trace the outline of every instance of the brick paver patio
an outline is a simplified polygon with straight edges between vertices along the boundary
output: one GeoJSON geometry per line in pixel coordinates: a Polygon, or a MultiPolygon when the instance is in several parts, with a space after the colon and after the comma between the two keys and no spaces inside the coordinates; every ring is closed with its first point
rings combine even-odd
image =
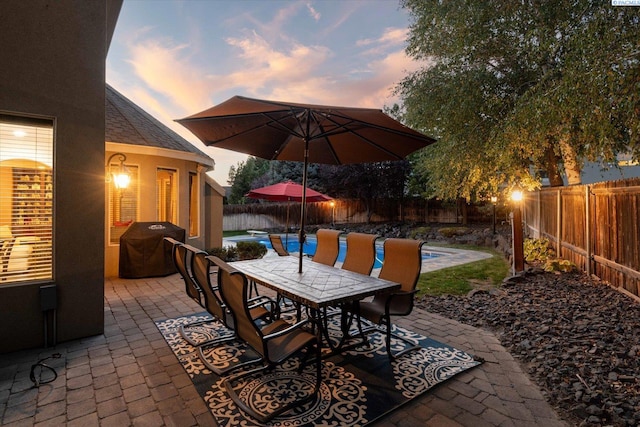
{"type": "MultiPolygon", "coordinates": [[[[154,324],[156,320],[202,311],[186,294],[178,274],[167,277],[129,280],[125,279],[106,279],[105,284],[105,335],[59,344],[54,348],[32,350],[0,355],[0,424],[4,426],[167,426],[215,426],[216,422],[183,369],[154,324]],[[29,377],[31,366],[38,360],[59,352],[60,358],[46,361],[57,370],[58,379],[35,389],[29,377]]],[[[379,421],[376,425],[381,427],[430,426],[566,426],[545,401],[540,391],[526,376],[519,365],[492,334],[416,308],[410,317],[396,319],[399,325],[484,358],[485,363],[459,375],[435,388],[379,421]]]]}

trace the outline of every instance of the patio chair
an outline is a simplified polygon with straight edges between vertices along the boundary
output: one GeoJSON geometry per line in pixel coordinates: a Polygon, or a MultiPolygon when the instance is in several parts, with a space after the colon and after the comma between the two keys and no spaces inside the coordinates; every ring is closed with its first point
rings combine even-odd
{"type": "MultiPolygon", "coordinates": [[[[215,287],[211,282],[211,270],[212,264],[207,252],[196,249],[192,255],[191,261],[193,276],[196,283],[202,290],[205,302],[205,307],[208,312],[222,323],[225,327],[229,329],[229,333],[223,335],[219,338],[195,344],[198,349],[198,355],[207,368],[219,375],[222,375],[241,366],[242,365],[231,365],[224,369],[217,368],[207,357],[205,350],[213,346],[216,346],[237,339],[237,334],[234,328],[234,323],[232,313],[228,308],[218,293],[219,289],[219,283],[215,287]]],[[[275,303],[269,298],[265,296],[260,296],[248,300],[250,317],[253,322],[260,320],[265,322],[273,319],[276,312],[275,303]]],[[[220,272],[218,270],[218,281],[220,272]]]]}
{"type": "Polygon", "coordinates": [[[351,271],[366,275],[370,275],[376,260],[376,254],[375,241],[380,236],[369,234],[352,232],[347,235],[346,240],[347,249],[345,258],[341,268],[351,271]]]}
{"type": "Polygon", "coordinates": [[[321,263],[326,265],[333,266],[337,259],[339,252],[339,237],[342,232],[343,231],[330,229],[319,229],[316,234],[317,244],[316,251],[312,259],[315,262],[321,263]]]}
{"type": "Polygon", "coordinates": [[[170,237],[166,237],[163,239],[173,245],[172,250],[172,255],[175,266],[184,281],[186,294],[200,306],[214,316],[214,320],[195,321],[181,325],[179,331],[182,337],[191,345],[195,347],[212,342],[218,342],[221,337],[203,341],[194,339],[188,332],[191,328],[197,327],[209,323],[219,321],[226,325],[227,321],[225,317],[220,318],[221,311],[216,310],[212,310],[211,303],[207,304],[203,291],[194,279],[191,267],[194,254],[199,250],[176,240],[170,237]]]}
{"type": "Polygon", "coordinates": [[[187,266],[191,263],[191,259],[190,259],[192,252],[187,249],[182,242],[176,240],[170,237],[164,237],[164,240],[172,245],[172,259],[177,270],[180,274],[185,284],[185,291],[190,298],[204,308],[204,304],[201,291],[194,281],[192,276],[188,270],[187,266]]]}
{"type": "Polygon", "coordinates": [[[273,234],[269,234],[269,239],[272,247],[279,256],[287,256],[290,254],[289,253],[286,248],[285,248],[280,235],[273,234]]]}
{"type": "Polygon", "coordinates": [[[252,321],[247,297],[248,291],[248,281],[246,276],[215,256],[208,256],[210,260],[219,267],[218,278],[218,283],[223,300],[233,314],[234,328],[238,337],[246,343],[261,356],[262,366],[257,368],[228,377],[223,382],[226,389],[234,403],[245,412],[262,423],[266,423],[278,415],[300,406],[316,398],[321,382],[321,365],[320,348],[316,345],[316,336],[302,328],[309,320],[292,324],[282,319],[278,319],[264,327],[260,327],[252,321]],[[307,349],[304,358],[297,369],[301,372],[307,357],[315,348],[316,377],[315,386],[313,392],[302,398],[290,400],[267,414],[260,414],[246,402],[234,389],[234,383],[246,378],[274,368],[284,362],[303,349],[307,349]]]}
{"type": "Polygon", "coordinates": [[[401,289],[390,293],[377,294],[371,301],[360,301],[355,303],[353,309],[358,317],[358,326],[362,335],[360,319],[364,318],[377,325],[384,324],[385,329],[380,331],[386,333],[386,348],[389,358],[392,360],[410,351],[421,348],[412,342],[392,333],[391,316],[405,316],[410,314],[413,308],[417,282],[419,277],[422,262],[421,251],[423,241],[409,239],[389,238],[384,243],[384,261],[378,277],[401,284],[401,289]],[[394,354],[391,349],[391,340],[392,336],[411,346],[394,354]]]}

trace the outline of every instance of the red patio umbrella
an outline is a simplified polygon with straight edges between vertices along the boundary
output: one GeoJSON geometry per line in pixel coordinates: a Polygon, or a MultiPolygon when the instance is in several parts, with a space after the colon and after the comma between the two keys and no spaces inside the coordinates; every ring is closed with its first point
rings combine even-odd
{"type": "MultiPolygon", "coordinates": [[[[255,189],[249,191],[246,196],[251,198],[269,200],[271,201],[302,202],[303,198],[304,189],[302,185],[289,181],[255,189]]],[[[307,187],[304,199],[308,202],[320,202],[333,200],[332,198],[307,187]]],[[[287,206],[286,229],[286,244],[288,244],[289,204],[287,206]]]]}

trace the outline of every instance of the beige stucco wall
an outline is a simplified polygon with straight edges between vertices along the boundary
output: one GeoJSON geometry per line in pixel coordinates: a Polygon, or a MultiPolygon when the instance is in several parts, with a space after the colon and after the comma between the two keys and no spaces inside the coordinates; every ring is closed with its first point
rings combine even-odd
{"type": "Polygon", "coordinates": [[[205,245],[205,249],[217,248],[222,247],[223,229],[223,202],[225,194],[225,189],[212,178],[208,176],[206,177],[205,208],[205,232],[206,238],[205,245]]]}
{"type": "MultiPolygon", "coordinates": [[[[38,115],[54,119],[54,188],[53,259],[54,282],[57,286],[57,336],[59,342],[103,333],[104,326],[104,190],[105,62],[107,50],[109,12],[119,12],[121,1],[97,1],[71,0],[59,1],[31,0],[2,2],[0,33],[1,46],[0,53],[0,111],[38,115]]],[[[43,316],[40,308],[39,293],[40,284],[28,283],[17,285],[0,284],[0,353],[43,345],[43,316]]]]}
{"type": "MultiPolygon", "coordinates": [[[[142,222],[148,222],[157,221],[156,202],[156,174],[158,168],[175,169],[178,174],[178,220],[175,224],[186,230],[186,243],[199,248],[205,249],[206,218],[205,191],[206,166],[196,161],[192,155],[147,147],[143,148],[126,144],[116,144],[108,143],[107,148],[116,149],[126,155],[126,164],[137,166],[139,183],[139,209],[137,221],[142,222]],[[200,215],[199,226],[200,230],[197,236],[189,236],[189,172],[199,173],[200,191],[200,201],[199,207],[200,215]]],[[[109,221],[107,209],[105,209],[104,220],[106,226],[104,231],[105,251],[105,277],[118,277],[119,265],[119,244],[109,244],[109,221]]],[[[108,206],[108,194],[105,182],[105,206],[108,206]]],[[[107,150],[105,154],[105,162],[114,151],[107,150]]],[[[221,198],[218,204],[222,205],[221,198]]],[[[220,226],[222,221],[220,216],[220,226]]]]}

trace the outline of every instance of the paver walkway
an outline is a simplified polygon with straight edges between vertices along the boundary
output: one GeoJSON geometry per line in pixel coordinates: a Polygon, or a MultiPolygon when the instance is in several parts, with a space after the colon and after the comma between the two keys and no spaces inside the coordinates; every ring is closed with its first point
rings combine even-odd
{"type": "MultiPolygon", "coordinates": [[[[134,279],[109,279],[105,281],[105,335],[59,344],[54,348],[32,350],[0,355],[0,425],[7,426],[174,426],[216,426],[214,419],[185,372],[157,329],[153,321],[199,311],[199,307],[186,296],[178,274],[162,278],[134,279]],[[59,352],[61,358],[46,361],[57,370],[58,379],[35,389],[29,378],[30,366],[40,359],[59,352]]],[[[540,391],[526,376],[519,365],[492,334],[416,308],[411,316],[396,320],[399,325],[484,358],[486,362],[440,385],[379,421],[375,426],[474,426],[566,426],[545,401],[540,391]]]]}

